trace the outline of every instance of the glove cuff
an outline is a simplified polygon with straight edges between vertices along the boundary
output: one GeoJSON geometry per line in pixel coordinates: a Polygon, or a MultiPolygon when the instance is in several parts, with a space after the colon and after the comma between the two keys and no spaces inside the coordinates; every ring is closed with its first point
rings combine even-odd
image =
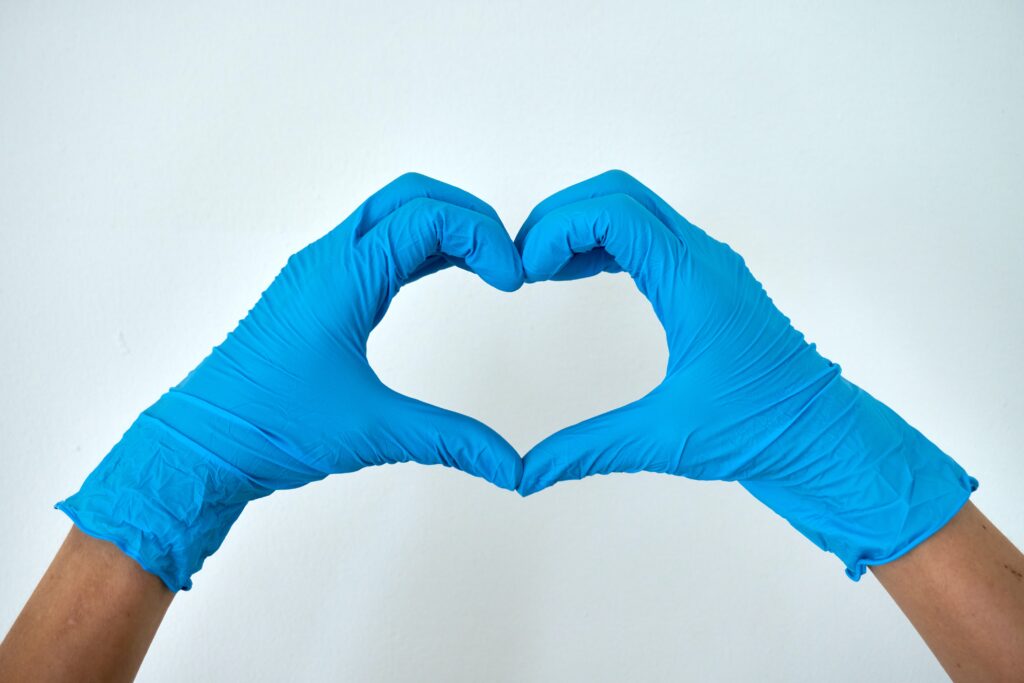
{"type": "Polygon", "coordinates": [[[231,526],[249,501],[269,494],[271,490],[256,483],[212,452],[146,412],[136,420],[118,443],[87,478],[79,492],[56,504],[83,532],[114,544],[148,571],[156,575],[173,591],[191,589],[191,576],[201,568],[206,557],[218,549],[231,526]]]}
{"type": "Polygon", "coordinates": [[[845,564],[848,577],[857,582],[868,566],[886,563],[901,557],[942,528],[963,506],[979,484],[961,466],[884,404],[838,375],[800,413],[792,426],[770,447],[791,453],[804,453],[802,470],[778,478],[768,477],[740,483],[822,549],[836,554],[845,564]]]}

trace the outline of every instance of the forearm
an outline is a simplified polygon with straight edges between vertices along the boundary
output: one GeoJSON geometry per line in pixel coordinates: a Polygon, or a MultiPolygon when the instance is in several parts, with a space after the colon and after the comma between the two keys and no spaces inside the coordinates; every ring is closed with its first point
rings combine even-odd
{"type": "Polygon", "coordinates": [[[892,562],[872,567],[872,571],[916,628],[950,676],[956,681],[1024,681],[1024,555],[969,501],[945,527],[904,556],[892,562]]]}
{"type": "Polygon", "coordinates": [[[155,575],[147,572],[112,544],[89,536],[73,527],[61,548],[0,647],[0,681],[132,681],[174,595],[155,575]]]}

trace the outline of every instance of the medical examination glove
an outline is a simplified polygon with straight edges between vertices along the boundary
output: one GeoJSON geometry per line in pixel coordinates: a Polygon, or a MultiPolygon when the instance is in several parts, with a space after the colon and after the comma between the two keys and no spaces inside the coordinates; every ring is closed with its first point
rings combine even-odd
{"type": "Polygon", "coordinates": [[[85,533],[111,541],[174,590],[190,588],[191,576],[218,547],[247,502],[277,490],[298,487],[333,473],[351,472],[366,466],[410,460],[455,467],[507,489],[514,489],[521,473],[521,458],[499,435],[477,421],[398,394],[382,384],[366,361],[366,340],[403,284],[453,263],[471,271],[496,288],[511,292],[523,283],[519,255],[494,211],[484,202],[456,188],[418,175],[404,175],[373,195],[332,232],[293,255],[251,311],[201,364],[139,417],[75,495],[57,504],[85,533]]]}
{"type": "Polygon", "coordinates": [[[652,471],[710,480],[736,480],[820,547],[841,557],[851,578],[858,579],[867,566],[894,560],[939,529],[960,509],[977,483],[956,463],[890,409],[840,375],[840,367],[820,355],[776,307],[737,253],[691,224],[646,187],[625,173],[613,171],[563,190],[538,205],[516,238],[528,281],[584,277],[605,271],[626,270],[652,305],[667,334],[669,360],[665,381],[641,400],[553,434],[526,454],[520,492],[525,496],[558,482],[602,473],[652,471]]]}

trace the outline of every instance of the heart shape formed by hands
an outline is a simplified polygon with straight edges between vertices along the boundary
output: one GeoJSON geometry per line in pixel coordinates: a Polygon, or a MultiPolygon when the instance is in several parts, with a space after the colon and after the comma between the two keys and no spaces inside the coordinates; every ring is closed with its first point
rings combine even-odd
{"type": "Polygon", "coordinates": [[[142,414],[75,495],[58,504],[83,530],[114,542],[174,590],[190,587],[190,576],[217,547],[248,501],[363,466],[410,460],[452,466],[527,496],[561,481],[602,473],[648,470],[702,479],[737,480],[821,547],[838,553],[855,579],[867,564],[898,556],[953,515],[977,484],[952,460],[882,404],[841,377],[839,366],[822,357],[779,311],[739,255],[686,220],[657,195],[627,173],[612,170],[551,195],[533,210],[513,243],[492,207],[467,192],[417,174],[405,174],[372,196],[334,230],[294,255],[239,326],[187,377],[142,414]],[[664,381],[640,400],[550,435],[521,458],[501,436],[478,421],[399,394],[382,384],[366,360],[366,340],[402,286],[450,265],[465,268],[499,290],[514,291],[526,282],[585,278],[602,272],[626,271],[651,304],[666,333],[670,358],[664,381]]]}

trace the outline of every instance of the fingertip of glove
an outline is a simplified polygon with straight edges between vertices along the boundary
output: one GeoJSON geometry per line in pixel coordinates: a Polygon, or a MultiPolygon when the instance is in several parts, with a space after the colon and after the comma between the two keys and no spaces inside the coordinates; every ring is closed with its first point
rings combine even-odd
{"type": "Polygon", "coordinates": [[[514,275],[506,275],[499,278],[495,278],[490,284],[502,292],[511,293],[520,289],[526,281],[521,272],[514,275]]]}
{"type": "Polygon", "coordinates": [[[518,479],[516,489],[517,493],[524,498],[532,495],[547,487],[538,476],[537,470],[531,467],[528,458],[522,458],[521,474],[518,479]]]}
{"type": "Polygon", "coordinates": [[[516,461],[511,468],[503,466],[491,476],[485,478],[499,488],[509,491],[518,491],[519,486],[522,479],[523,469],[521,458],[516,454],[516,461]]]}
{"type": "Polygon", "coordinates": [[[476,264],[475,270],[484,281],[498,290],[509,293],[514,292],[521,288],[525,281],[525,273],[519,253],[509,244],[507,249],[501,248],[505,245],[496,245],[491,248],[487,258],[476,264]]]}
{"type": "Polygon", "coordinates": [[[516,491],[521,497],[525,498],[541,492],[554,485],[558,481],[548,482],[543,482],[536,479],[537,478],[524,477],[517,486],[516,491]]]}
{"type": "Polygon", "coordinates": [[[546,281],[552,279],[554,272],[548,272],[548,269],[536,268],[528,268],[524,261],[524,283],[531,284],[546,281]]]}
{"type": "Polygon", "coordinates": [[[531,488],[525,487],[524,488],[521,484],[516,487],[515,491],[521,496],[519,497],[525,498],[531,495],[537,491],[531,488]]]}

